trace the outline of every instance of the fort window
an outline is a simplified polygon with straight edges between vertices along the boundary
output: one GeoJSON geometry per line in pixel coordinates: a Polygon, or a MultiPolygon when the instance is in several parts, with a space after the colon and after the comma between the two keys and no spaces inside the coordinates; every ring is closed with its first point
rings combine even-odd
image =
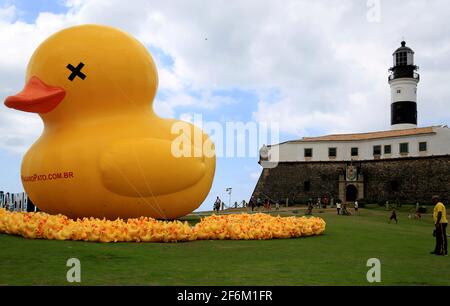
{"type": "Polygon", "coordinates": [[[329,157],[336,157],[337,155],[337,148],[329,148],[329,154],[328,152],[329,157]]]}
{"type": "Polygon", "coordinates": [[[405,154],[409,153],[409,144],[407,143],[401,143],[400,146],[400,154],[405,154]]]}
{"type": "Polygon", "coordinates": [[[377,145],[373,147],[373,154],[374,156],[378,156],[381,155],[381,146],[379,145],[377,145]]]}
{"type": "Polygon", "coordinates": [[[392,150],[392,149],[391,145],[385,145],[384,148],[384,154],[391,154],[392,150]]]}
{"type": "Polygon", "coordinates": [[[401,89],[397,89],[397,94],[401,94],[401,89]]]}
{"type": "Polygon", "coordinates": [[[422,152],[426,152],[427,150],[427,142],[420,142],[419,145],[419,151],[422,152]]]}
{"type": "Polygon", "coordinates": [[[313,149],[311,148],[307,148],[304,150],[304,154],[305,158],[311,158],[313,155],[313,149]]]}
{"type": "Polygon", "coordinates": [[[359,154],[358,150],[359,151],[357,147],[353,147],[355,148],[351,148],[351,156],[354,157],[359,155],[359,154]]]}
{"type": "Polygon", "coordinates": [[[309,181],[305,181],[304,184],[304,190],[305,192],[309,192],[311,189],[311,182],[309,181]]]}

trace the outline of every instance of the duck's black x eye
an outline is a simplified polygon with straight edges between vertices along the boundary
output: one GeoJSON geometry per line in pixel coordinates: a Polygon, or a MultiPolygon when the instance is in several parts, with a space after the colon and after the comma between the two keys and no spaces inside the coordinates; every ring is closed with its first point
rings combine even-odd
{"type": "Polygon", "coordinates": [[[73,65],[69,64],[68,64],[66,68],[68,68],[71,72],[71,74],[68,79],[71,81],[73,81],[76,77],[80,77],[83,81],[86,77],[86,75],[80,71],[85,66],[84,63],[80,62],[76,68],[73,65]]]}

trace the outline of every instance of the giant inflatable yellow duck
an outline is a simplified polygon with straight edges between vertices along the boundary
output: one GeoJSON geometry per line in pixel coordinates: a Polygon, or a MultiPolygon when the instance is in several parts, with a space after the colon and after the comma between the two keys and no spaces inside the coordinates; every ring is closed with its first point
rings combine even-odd
{"type": "Polygon", "coordinates": [[[215,157],[211,140],[199,129],[187,123],[158,117],[151,107],[157,89],[158,79],[156,67],[147,49],[135,39],[122,31],[109,27],[94,25],[84,25],[65,29],[55,34],[42,43],[35,52],[29,63],[26,76],[27,83],[22,92],[5,100],[6,106],[22,111],[38,113],[44,121],[44,132],[24,156],[21,172],[24,187],[30,198],[41,210],[51,214],[62,214],[72,217],[127,218],[145,216],[162,219],[173,219],[187,214],[198,208],[209,192],[215,172],[215,157]],[[182,153],[174,152],[178,145],[173,145],[181,137],[188,142],[180,142],[182,153]],[[196,141],[192,135],[200,135],[201,142],[196,141]],[[208,147],[210,152],[203,152],[208,147]]]}

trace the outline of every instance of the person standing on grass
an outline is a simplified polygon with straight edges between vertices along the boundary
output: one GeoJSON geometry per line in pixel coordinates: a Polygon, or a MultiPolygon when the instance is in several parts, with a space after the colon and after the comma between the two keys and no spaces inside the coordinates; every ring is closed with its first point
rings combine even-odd
{"type": "Polygon", "coordinates": [[[251,211],[254,211],[255,205],[255,201],[253,195],[250,200],[250,204],[249,202],[251,209],[251,211]]]}
{"type": "Polygon", "coordinates": [[[218,212],[219,212],[221,204],[221,201],[219,197],[217,196],[216,200],[214,204],[214,210],[218,212]]]}
{"type": "Polygon", "coordinates": [[[358,213],[359,204],[357,200],[356,200],[354,204],[354,205],[355,214],[359,214],[358,213]]]}
{"type": "Polygon", "coordinates": [[[267,197],[265,202],[265,206],[266,210],[271,210],[271,202],[269,198],[267,197]]]}
{"type": "Polygon", "coordinates": [[[308,204],[308,206],[307,210],[305,214],[308,215],[312,215],[313,208],[313,204],[311,200],[308,204]]]}
{"type": "Polygon", "coordinates": [[[340,215],[341,206],[341,202],[339,201],[337,201],[336,204],[337,211],[337,215],[340,215]]]}
{"type": "Polygon", "coordinates": [[[448,222],[446,216],[446,209],[443,203],[439,201],[439,196],[432,196],[432,202],[435,206],[433,212],[433,216],[435,227],[434,235],[436,239],[436,243],[435,250],[431,254],[448,256],[447,241],[447,235],[446,230],[448,222]]]}
{"type": "Polygon", "coordinates": [[[417,210],[414,218],[417,219],[421,219],[422,216],[421,215],[420,210],[417,210]]]}
{"type": "Polygon", "coordinates": [[[395,207],[392,211],[391,216],[389,222],[390,224],[392,220],[395,220],[396,224],[398,224],[398,222],[395,207]]]}

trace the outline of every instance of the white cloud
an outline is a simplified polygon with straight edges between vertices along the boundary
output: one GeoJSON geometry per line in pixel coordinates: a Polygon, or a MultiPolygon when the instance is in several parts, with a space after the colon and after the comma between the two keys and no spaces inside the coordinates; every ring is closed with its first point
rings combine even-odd
{"type": "MultiPolygon", "coordinates": [[[[119,0],[65,0],[69,10],[66,14],[41,13],[33,25],[15,19],[17,12],[14,7],[0,7],[0,48],[2,52],[0,59],[0,100],[22,87],[26,63],[39,42],[55,31],[67,26],[84,23],[101,23],[119,27],[133,34],[149,47],[160,49],[174,60],[170,68],[158,61],[161,95],[154,104],[156,111],[163,116],[174,116],[178,108],[192,106],[213,110],[225,104],[238,103],[231,98],[212,95],[215,90],[238,89],[256,93],[260,100],[252,119],[259,121],[278,121],[282,131],[302,136],[313,130],[328,132],[361,131],[389,128],[389,87],[387,83],[387,70],[392,63],[391,53],[398,45],[403,36],[416,51],[416,63],[421,66],[422,80],[419,89],[419,121],[429,123],[448,123],[450,116],[447,111],[450,89],[447,84],[450,73],[450,38],[446,32],[450,25],[450,4],[447,0],[381,1],[381,23],[369,23],[366,18],[367,10],[366,1],[282,1],[267,0],[227,1],[152,1],[136,0],[131,3],[119,0]],[[274,100],[272,92],[279,93],[274,100]]],[[[0,113],[0,147],[14,147],[6,143],[28,142],[37,133],[18,130],[17,126],[29,121],[29,116],[14,117],[2,107],[0,113]]]]}
{"type": "Polygon", "coordinates": [[[23,114],[10,110],[0,112],[0,120],[2,121],[0,124],[0,149],[4,149],[13,153],[22,154],[27,150],[32,142],[42,133],[43,125],[39,117],[31,114],[23,114]]]}
{"type": "Polygon", "coordinates": [[[159,68],[158,75],[159,73],[159,82],[160,84],[159,89],[161,90],[176,91],[174,92],[183,90],[183,86],[182,82],[179,77],[169,70],[164,68],[159,68]]]}
{"type": "Polygon", "coordinates": [[[15,18],[17,13],[16,8],[14,5],[10,5],[8,6],[0,7],[0,23],[6,22],[10,22],[15,18]]]}

